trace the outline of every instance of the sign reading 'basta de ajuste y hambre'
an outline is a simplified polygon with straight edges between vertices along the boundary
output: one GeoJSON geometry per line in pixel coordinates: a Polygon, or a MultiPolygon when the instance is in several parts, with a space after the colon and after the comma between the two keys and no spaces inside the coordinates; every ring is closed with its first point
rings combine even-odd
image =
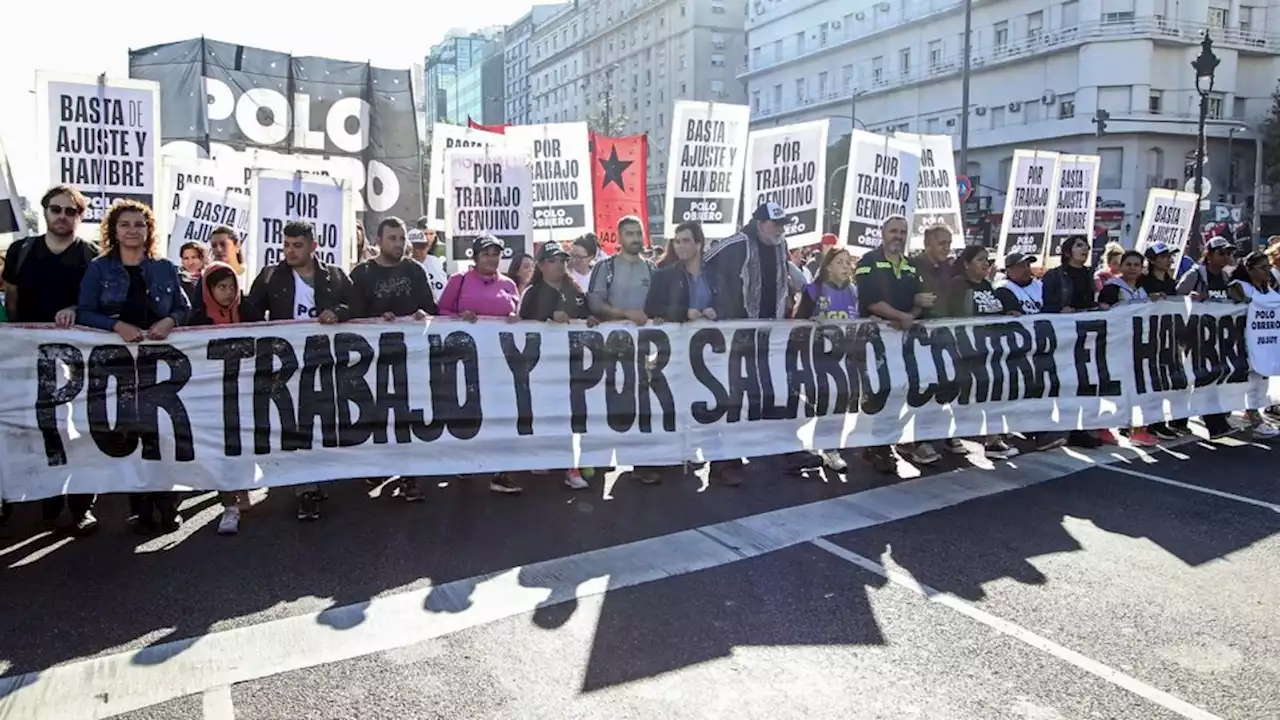
{"type": "Polygon", "coordinates": [[[108,333],[11,327],[0,329],[0,444],[0,493],[10,501],[68,493],[183,488],[228,489],[402,473],[439,474],[626,464],[658,466],[696,460],[768,455],[813,448],[851,447],[997,432],[1119,427],[1280,402],[1280,380],[1249,372],[1244,308],[1168,301],[1101,313],[922,324],[906,335],[874,323],[725,322],[645,327],[443,322],[325,326],[309,323],[177,331],[167,342],[128,347],[108,333]]]}

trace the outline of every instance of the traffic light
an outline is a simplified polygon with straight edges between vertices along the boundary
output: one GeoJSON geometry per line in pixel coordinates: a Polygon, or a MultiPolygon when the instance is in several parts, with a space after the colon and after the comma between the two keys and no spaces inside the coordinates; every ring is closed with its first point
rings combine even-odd
{"type": "Polygon", "coordinates": [[[1095,112],[1095,116],[1092,121],[1096,126],[1096,135],[1100,137],[1105,133],[1107,122],[1110,118],[1110,113],[1103,109],[1097,109],[1095,112]]]}

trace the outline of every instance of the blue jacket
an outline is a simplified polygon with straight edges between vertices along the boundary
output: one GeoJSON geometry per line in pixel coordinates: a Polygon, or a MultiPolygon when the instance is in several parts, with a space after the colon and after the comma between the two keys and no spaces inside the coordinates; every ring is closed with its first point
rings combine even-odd
{"type": "MultiPolygon", "coordinates": [[[[111,254],[95,258],[88,266],[80,286],[76,323],[85,326],[107,331],[113,330],[128,294],[129,276],[118,256],[111,254]]],[[[190,310],[190,303],[183,289],[177,266],[167,259],[144,258],[141,265],[151,311],[160,318],[169,317],[179,326],[185,324],[190,310]]]]}

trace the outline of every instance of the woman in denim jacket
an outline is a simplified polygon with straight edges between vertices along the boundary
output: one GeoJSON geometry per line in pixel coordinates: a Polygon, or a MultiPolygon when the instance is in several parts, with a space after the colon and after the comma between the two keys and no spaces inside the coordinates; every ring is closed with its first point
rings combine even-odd
{"type": "MultiPolygon", "coordinates": [[[[190,308],[189,299],[183,290],[177,266],[158,255],[155,216],[149,207],[135,201],[121,201],[110,206],[101,224],[102,255],[89,263],[81,284],[77,309],[77,324],[117,333],[123,341],[164,340],[175,327],[186,321],[190,308]]],[[[135,529],[142,533],[153,533],[158,527],[166,532],[176,530],[181,521],[177,508],[177,493],[168,491],[130,494],[131,514],[135,516],[135,529]]],[[[118,418],[116,431],[122,444],[127,445],[130,421],[118,418]]]]}

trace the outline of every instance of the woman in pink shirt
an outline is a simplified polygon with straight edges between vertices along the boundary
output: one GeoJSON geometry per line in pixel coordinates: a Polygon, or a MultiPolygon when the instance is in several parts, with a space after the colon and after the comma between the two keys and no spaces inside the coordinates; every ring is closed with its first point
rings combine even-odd
{"type": "MultiPolygon", "coordinates": [[[[499,272],[499,266],[505,246],[502,240],[486,235],[474,240],[472,246],[472,267],[465,272],[451,276],[439,298],[438,306],[441,315],[459,318],[468,322],[476,322],[478,318],[503,318],[510,322],[518,321],[519,292],[513,280],[499,272]]],[[[490,480],[490,491],[508,494],[518,494],[523,490],[504,473],[497,473],[490,480]]]]}

